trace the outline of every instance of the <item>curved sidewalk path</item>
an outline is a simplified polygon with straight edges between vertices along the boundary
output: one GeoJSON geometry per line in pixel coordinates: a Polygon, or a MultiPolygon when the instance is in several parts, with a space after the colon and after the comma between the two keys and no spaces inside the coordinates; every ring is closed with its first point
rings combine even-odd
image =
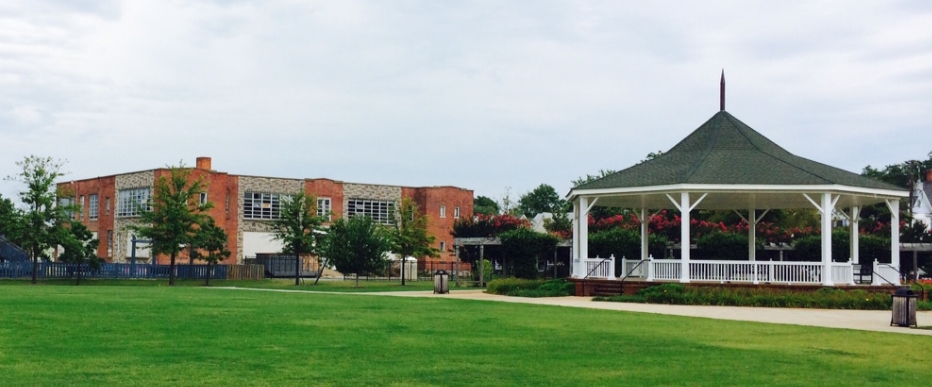
{"type": "MultiPolygon", "coordinates": [[[[700,306],[603,302],[592,301],[592,297],[574,297],[528,298],[503,296],[484,293],[480,290],[455,290],[448,294],[439,295],[429,291],[413,291],[358,293],[242,288],[226,288],[246,290],[361,295],[461,299],[546,305],[671,315],[715,319],[798,325],[932,336],[932,330],[924,329],[914,329],[890,326],[891,311],[788,308],[710,306],[700,306]]],[[[917,320],[920,326],[932,326],[932,311],[918,311],[917,320]]]]}

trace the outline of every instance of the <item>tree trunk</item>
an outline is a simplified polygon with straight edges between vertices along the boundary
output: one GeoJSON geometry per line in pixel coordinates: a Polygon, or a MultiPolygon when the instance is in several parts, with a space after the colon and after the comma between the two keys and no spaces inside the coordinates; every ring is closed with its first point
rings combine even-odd
{"type": "Polygon", "coordinates": [[[206,278],[205,283],[205,287],[209,287],[209,282],[212,276],[212,263],[210,262],[208,262],[208,266],[206,278]]]}
{"type": "Polygon", "coordinates": [[[405,286],[406,283],[405,279],[405,275],[406,257],[402,255],[401,264],[401,286],[405,286]]]}
{"type": "Polygon", "coordinates": [[[295,259],[296,257],[295,266],[295,286],[299,286],[300,284],[300,243],[296,241],[295,246],[295,259]]]}
{"type": "Polygon", "coordinates": [[[318,271],[317,275],[315,279],[314,285],[316,286],[318,283],[324,269],[324,267],[320,259],[320,257],[318,257],[319,268],[318,271]]]}
{"type": "Polygon", "coordinates": [[[77,269],[77,275],[76,286],[80,286],[81,272],[80,264],[77,269]]]}
{"type": "MultiPolygon", "coordinates": [[[[176,253],[173,252],[170,256],[170,263],[169,282],[169,286],[174,286],[175,282],[175,271],[176,257],[176,253]]],[[[155,256],[151,259],[156,260],[157,256],[155,256]]]]}
{"type": "Polygon", "coordinates": [[[38,248],[37,246],[34,246],[33,255],[33,261],[32,280],[31,284],[37,284],[38,272],[38,256],[36,252],[38,248]]]}

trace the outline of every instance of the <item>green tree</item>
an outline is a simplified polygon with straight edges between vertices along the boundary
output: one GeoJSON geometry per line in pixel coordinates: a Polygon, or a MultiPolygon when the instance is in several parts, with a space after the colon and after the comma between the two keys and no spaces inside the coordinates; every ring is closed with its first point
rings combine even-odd
{"type": "Polygon", "coordinates": [[[490,215],[488,216],[496,215],[500,213],[500,208],[497,202],[490,198],[480,195],[474,199],[473,213],[477,214],[490,215]]]}
{"type": "Polygon", "coordinates": [[[32,155],[17,163],[21,170],[18,175],[8,176],[5,180],[20,182],[27,188],[19,193],[21,202],[26,205],[26,209],[22,211],[19,225],[12,241],[21,246],[33,259],[32,283],[37,284],[38,266],[38,261],[40,257],[48,258],[46,251],[59,244],[62,233],[60,229],[70,221],[70,213],[76,210],[74,206],[57,205],[56,200],[60,195],[55,186],[55,180],[65,175],[60,171],[64,163],[48,157],[40,157],[32,155]]]}
{"type": "Polygon", "coordinates": [[[359,276],[364,273],[369,273],[383,267],[386,261],[386,253],[391,249],[391,238],[384,229],[367,216],[356,216],[348,219],[342,218],[332,223],[326,241],[324,253],[341,273],[356,273],[356,286],[358,287],[359,276]]]}
{"type": "Polygon", "coordinates": [[[539,273],[538,264],[540,256],[551,256],[557,243],[557,238],[549,234],[539,233],[527,228],[522,228],[499,234],[502,245],[502,251],[506,258],[506,265],[510,268],[509,273],[517,278],[536,279],[539,273]]]}
{"type": "Polygon", "coordinates": [[[225,231],[221,227],[217,226],[213,218],[207,217],[199,226],[198,230],[195,234],[193,244],[195,248],[192,252],[193,258],[205,261],[208,265],[207,275],[205,281],[205,286],[209,286],[209,282],[213,272],[213,266],[219,262],[229,257],[231,253],[228,248],[228,237],[225,231]]]}
{"type": "Polygon", "coordinates": [[[182,163],[178,167],[169,167],[169,176],[161,176],[155,181],[150,210],[144,203],[140,204],[140,220],[142,224],[131,226],[131,229],[144,238],[151,240],[150,247],[154,258],[160,254],[170,255],[169,286],[174,286],[176,258],[189,244],[195,241],[199,226],[205,223],[206,213],[212,206],[212,202],[200,203],[200,194],[205,188],[202,179],[191,179],[191,170],[182,163]]]}
{"type": "Polygon", "coordinates": [[[405,286],[405,258],[411,256],[420,258],[425,257],[438,257],[440,251],[432,246],[435,238],[427,233],[428,219],[426,214],[422,213],[412,198],[404,197],[401,202],[394,228],[391,229],[392,251],[401,256],[401,285],[405,286]]]}
{"type": "Polygon", "coordinates": [[[0,236],[12,239],[17,228],[19,216],[13,203],[10,199],[4,198],[0,193],[0,236]]]}
{"type": "Polygon", "coordinates": [[[664,151],[660,150],[659,150],[655,152],[649,152],[645,159],[641,160],[638,164],[640,164],[657,158],[663,155],[664,155],[664,151]]]}
{"type": "Polygon", "coordinates": [[[282,200],[280,218],[273,222],[274,238],[281,241],[284,246],[284,253],[295,254],[295,285],[300,285],[300,255],[304,253],[317,255],[319,260],[319,270],[315,284],[316,285],[325,266],[324,257],[319,254],[318,248],[321,244],[321,239],[324,234],[322,225],[326,218],[318,215],[317,198],[311,195],[306,195],[303,191],[282,200]]]}
{"type": "Polygon", "coordinates": [[[559,238],[568,239],[572,238],[573,227],[572,220],[565,211],[558,211],[553,213],[553,217],[545,221],[544,226],[545,230],[559,237],[559,238]]]}
{"type": "Polygon", "coordinates": [[[532,218],[540,213],[546,212],[553,213],[566,210],[566,202],[560,197],[552,186],[545,184],[541,184],[536,188],[520,197],[518,203],[517,208],[518,212],[530,218],[532,218]]]}
{"type": "Polygon", "coordinates": [[[597,175],[590,175],[588,174],[575,180],[571,181],[571,184],[574,188],[591,182],[605,177],[612,174],[617,172],[614,170],[602,170],[600,169],[597,175]]]}
{"type": "Polygon", "coordinates": [[[68,227],[58,229],[63,234],[59,238],[63,251],[57,260],[75,265],[76,285],[80,285],[81,275],[86,270],[96,270],[100,268],[100,259],[97,255],[97,249],[99,244],[99,240],[93,237],[92,232],[80,222],[70,222],[68,227]]]}

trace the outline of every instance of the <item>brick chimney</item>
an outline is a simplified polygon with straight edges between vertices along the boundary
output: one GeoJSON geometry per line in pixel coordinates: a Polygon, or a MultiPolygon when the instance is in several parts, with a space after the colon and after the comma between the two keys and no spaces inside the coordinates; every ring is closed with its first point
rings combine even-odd
{"type": "Polygon", "coordinates": [[[206,170],[211,170],[211,158],[209,157],[197,157],[196,160],[196,167],[197,169],[206,170]]]}

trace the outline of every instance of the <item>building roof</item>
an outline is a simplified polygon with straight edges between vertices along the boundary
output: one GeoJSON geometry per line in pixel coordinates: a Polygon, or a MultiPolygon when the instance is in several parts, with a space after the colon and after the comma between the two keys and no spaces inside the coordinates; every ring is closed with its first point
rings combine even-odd
{"type": "Polygon", "coordinates": [[[795,156],[725,111],[720,111],[672,148],[661,156],[577,187],[573,190],[600,190],[618,188],[683,185],[815,186],[838,185],[861,188],[885,190],[903,190],[902,188],[867,178],[851,172],[795,156]]]}
{"type": "Polygon", "coordinates": [[[722,109],[707,121],[663,155],[572,189],[568,196],[571,201],[580,196],[589,197],[591,205],[628,208],[669,208],[674,194],[695,193],[693,208],[703,209],[794,208],[812,208],[819,199],[815,195],[828,194],[835,196],[836,208],[849,208],[908,198],[908,190],[861,176],[857,174],[793,155],[722,109]]]}

